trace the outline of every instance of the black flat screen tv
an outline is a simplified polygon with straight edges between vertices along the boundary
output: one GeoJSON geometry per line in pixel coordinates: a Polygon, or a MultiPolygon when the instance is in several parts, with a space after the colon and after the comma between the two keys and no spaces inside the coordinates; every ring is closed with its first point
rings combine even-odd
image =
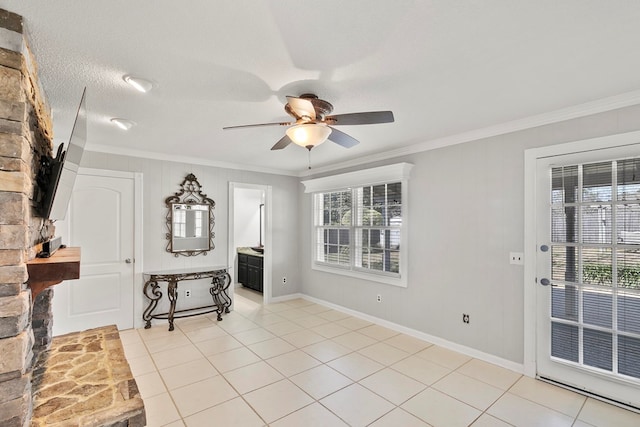
{"type": "Polygon", "coordinates": [[[49,179],[45,191],[40,208],[40,212],[43,217],[52,220],[61,220],[65,219],[69,203],[82,157],[87,138],[86,87],[83,92],[67,148],[64,151],[64,144],[61,144],[57,152],[56,158],[52,159],[50,163],[49,179]]]}

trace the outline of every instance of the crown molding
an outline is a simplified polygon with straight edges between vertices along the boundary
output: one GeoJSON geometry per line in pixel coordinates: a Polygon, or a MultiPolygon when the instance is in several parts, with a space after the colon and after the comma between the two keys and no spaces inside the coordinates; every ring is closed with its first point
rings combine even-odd
{"type": "Polygon", "coordinates": [[[216,167],[228,169],[262,173],[298,177],[297,171],[290,171],[273,169],[228,162],[212,161],[207,159],[185,156],[180,156],[134,149],[114,147],[100,144],[88,144],[85,150],[93,152],[141,158],[190,164],[216,167]]]}
{"type": "Polygon", "coordinates": [[[510,133],[587,116],[640,104],[640,90],[629,92],[549,112],[478,129],[458,134],[435,139],[396,149],[361,157],[355,159],[326,166],[315,167],[312,172],[305,170],[300,172],[298,177],[306,177],[311,174],[319,174],[403,156],[445,147],[510,133]]]}
{"type": "Polygon", "coordinates": [[[98,144],[89,144],[86,149],[90,151],[166,161],[179,162],[255,172],[303,178],[339,170],[413,154],[501,135],[605,112],[640,104],[640,90],[637,90],[545,113],[444,137],[421,142],[405,147],[373,154],[325,166],[314,167],[312,171],[307,170],[297,171],[281,170],[228,162],[212,161],[206,159],[183,156],[177,156],[160,153],[124,148],[119,148],[98,144]]]}

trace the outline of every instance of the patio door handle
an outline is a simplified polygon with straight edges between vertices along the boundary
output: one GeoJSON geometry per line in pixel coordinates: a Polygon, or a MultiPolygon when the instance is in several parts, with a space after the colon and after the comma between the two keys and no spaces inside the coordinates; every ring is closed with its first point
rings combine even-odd
{"type": "Polygon", "coordinates": [[[546,278],[542,278],[540,281],[540,284],[544,286],[548,286],[551,285],[551,281],[550,280],[546,278]]]}

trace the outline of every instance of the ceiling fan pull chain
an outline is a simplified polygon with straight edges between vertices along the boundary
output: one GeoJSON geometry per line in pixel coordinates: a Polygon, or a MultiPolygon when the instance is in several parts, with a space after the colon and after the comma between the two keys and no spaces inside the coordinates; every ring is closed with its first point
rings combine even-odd
{"type": "Polygon", "coordinates": [[[311,170],[311,161],[310,157],[311,153],[311,149],[308,149],[308,169],[311,170]]]}

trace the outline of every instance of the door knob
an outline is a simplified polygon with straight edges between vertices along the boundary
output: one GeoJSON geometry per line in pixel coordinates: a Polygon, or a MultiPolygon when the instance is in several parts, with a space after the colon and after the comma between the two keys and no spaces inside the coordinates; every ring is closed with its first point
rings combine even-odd
{"type": "Polygon", "coordinates": [[[132,263],[132,259],[131,258],[127,258],[126,260],[125,258],[125,263],[130,264],[132,263]]]}
{"type": "Polygon", "coordinates": [[[544,286],[548,286],[552,283],[551,282],[550,280],[546,278],[542,278],[540,281],[540,284],[544,286]]]}

